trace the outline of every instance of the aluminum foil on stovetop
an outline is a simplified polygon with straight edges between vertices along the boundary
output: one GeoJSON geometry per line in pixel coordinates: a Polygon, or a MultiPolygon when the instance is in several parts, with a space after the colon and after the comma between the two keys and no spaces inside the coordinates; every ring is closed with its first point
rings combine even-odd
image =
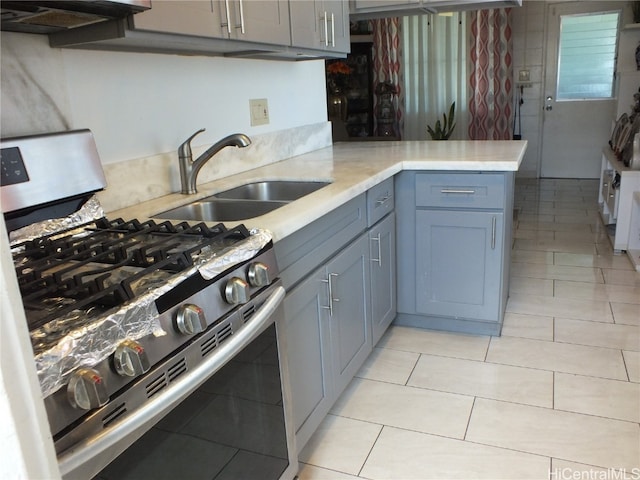
{"type": "Polygon", "coordinates": [[[160,336],[165,334],[161,327],[155,300],[179,285],[183,281],[198,273],[205,279],[210,279],[253,257],[272,240],[272,236],[267,230],[251,230],[251,235],[222,250],[211,250],[203,249],[189,269],[174,275],[159,286],[155,286],[135,299],[112,311],[95,316],[90,310],[72,312],[59,319],[31,332],[31,336],[35,352],[35,361],[43,397],[47,397],[65,385],[70,375],[78,368],[94,366],[111,355],[122,341],[126,339],[138,340],[148,335],[160,336]],[[79,318],[82,322],[81,326],[67,327],[79,318]]]}
{"type": "Polygon", "coordinates": [[[211,250],[203,249],[195,262],[197,268],[202,277],[208,280],[214,278],[232,266],[253,258],[261,249],[271,241],[272,237],[271,233],[265,230],[255,229],[250,232],[251,236],[243,240],[221,250],[211,250]]]}
{"type": "Polygon", "coordinates": [[[69,216],[41,221],[21,228],[13,231],[9,233],[10,242],[11,246],[58,232],[65,231],[104,217],[104,211],[95,195],[85,202],[79,210],[69,216]]]}

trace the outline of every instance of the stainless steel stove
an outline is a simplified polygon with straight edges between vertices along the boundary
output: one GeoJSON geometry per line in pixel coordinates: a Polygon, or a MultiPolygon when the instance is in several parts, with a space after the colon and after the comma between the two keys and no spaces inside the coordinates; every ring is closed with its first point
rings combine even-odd
{"type": "Polygon", "coordinates": [[[286,362],[279,347],[282,288],[272,243],[267,230],[248,231],[243,225],[234,226],[108,219],[93,194],[106,186],[92,134],[85,130],[2,140],[2,208],[10,235],[14,264],[33,347],[35,362],[62,475],[77,478],[158,478],[159,469],[169,475],[191,471],[193,478],[251,478],[250,472],[272,471],[270,478],[292,478],[297,469],[289,413],[286,362]],[[199,468],[189,453],[191,442],[211,453],[199,468]],[[216,433],[197,429],[212,418],[217,419],[216,433]],[[163,449],[172,442],[183,446],[168,452],[163,449]],[[169,453],[173,468],[163,466],[169,453]]]}

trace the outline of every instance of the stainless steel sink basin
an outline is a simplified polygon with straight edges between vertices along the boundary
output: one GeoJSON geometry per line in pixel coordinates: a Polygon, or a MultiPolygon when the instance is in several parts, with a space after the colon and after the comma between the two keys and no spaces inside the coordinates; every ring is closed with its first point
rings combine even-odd
{"type": "Polygon", "coordinates": [[[330,182],[284,181],[261,181],[242,185],[200,200],[154,215],[154,217],[174,220],[193,221],[216,221],[221,222],[243,220],[263,215],[330,184],[330,182]]]}
{"type": "Polygon", "coordinates": [[[255,200],[264,201],[292,201],[300,198],[330,184],[330,182],[290,181],[261,181],[247,184],[213,195],[218,198],[255,200]]]}
{"type": "Polygon", "coordinates": [[[155,217],[174,220],[193,221],[234,221],[247,219],[263,215],[280,207],[289,203],[284,201],[260,201],[236,199],[208,198],[157,214],[155,217]]]}

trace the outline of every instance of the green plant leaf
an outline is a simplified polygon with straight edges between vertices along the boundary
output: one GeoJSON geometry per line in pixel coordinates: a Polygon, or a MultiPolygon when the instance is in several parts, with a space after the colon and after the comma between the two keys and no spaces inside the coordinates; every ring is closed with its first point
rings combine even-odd
{"type": "Polygon", "coordinates": [[[454,126],[455,128],[455,124],[453,124],[455,115],[455,101],[451,104],[449,112],[449,124],[448,128],[452,133],[454,126]]]}
{"type": "Polygon", "coordinates": [[[450,107],[448,113],[443,113],[442,118],[442,123],[438,119],[433,128],[429,125],[427,125],[427,131],[433,140],[446,140],[450,137],[454,130],[456,125],[455,122],[455,100],[450,107]]]}

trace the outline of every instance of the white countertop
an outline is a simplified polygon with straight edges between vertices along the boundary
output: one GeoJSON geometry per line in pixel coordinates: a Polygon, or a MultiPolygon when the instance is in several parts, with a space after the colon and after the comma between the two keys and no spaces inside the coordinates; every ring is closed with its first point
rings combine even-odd
{"type": "Polygon", "coordinates": [[[289,180],[332,181],[330,185],[262,216],[233,222],[224,222],[226,226],[242,223],[249,228],[262,228],[270,231],[275,241],[282,239],[388,178],[403,170],[450,171],[517,171],[526,152],[527,140],[517,141],[442,141],[354,142],[341,143],[325,148],[198,186],[198,193],[188,196],[177,193],[171,194],[130,207],[107,213],[108,218],[121,217],[125,219],[136,218],[140,220],[150,218],[159,213],[243,184],[263,180],[289,180]]]}

